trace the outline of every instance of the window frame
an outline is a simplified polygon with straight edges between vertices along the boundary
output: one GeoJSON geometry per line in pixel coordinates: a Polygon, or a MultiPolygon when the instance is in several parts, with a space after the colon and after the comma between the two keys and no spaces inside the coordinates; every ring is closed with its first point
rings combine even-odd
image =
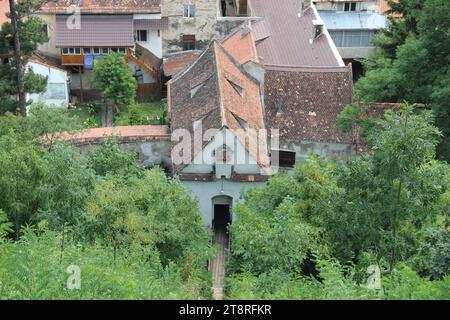
{"type": "Polygon", "coordinates": [[[183,17],[189,19],[195,18],[196,11],[196,7],[195,4],[184,4],[183,7],[183,17]]]}
{"type": "Polygon", "coordinates": [[[136,40],[136,42],[148,42],[149,36],[148,30],[144,29],[138,29],[140,30],[136,30],[135,36],[136,40]],[[145,40],[142,40],[142,33],[145,33],[145,40]]]}

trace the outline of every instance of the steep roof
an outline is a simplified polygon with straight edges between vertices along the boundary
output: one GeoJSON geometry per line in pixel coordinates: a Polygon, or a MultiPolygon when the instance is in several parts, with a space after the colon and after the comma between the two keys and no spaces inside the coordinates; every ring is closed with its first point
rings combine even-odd
{"type": "Polygon", "coordinates": [[[188,51],[184,51],[171,55],[164,59],[164,64],[163,69],[165,76],[173,76],[194,62],[200,55],[202,51],[193,50],[188,51]]]}
{"type": "Polygon", "coordinates": [[[252,31],[251,23],[247,21],[240,26],[231,32],[227,37],[222,40],[222,45],[240,64],[244,64],[249,61],[259,62],[258,55],[256,48],[255,41],[252,31]]]}
{"type": "MultiPolygon", "coordinates": [[[[170,106],[173,129],[183,128],[193,132],[193,123],[200,120],[202,124],[202,130],[228,128],[237,138],[247,151],[264,170],[268,170],[269,161],[267,149],[266,135],[255,144],[255,140],[250,142],[249,139],[261,139],[254,134],[265,128],[260,90],[260,84],[249,75],[241,66],[222,46],[217,40],[213,40],[209,46],[197,60],[182,72],[177,74],[171,81],[170,87],[174,87],[174,94],[181,95],[181,91],[196,90],[199,94],[194,96],[183,93],[184,97],[170,97],[170,106]],[[258,151],[258,143],[264,149],[258,151]]],[[[202,150],[193,150],[192,159],[202,150]]],[[[180,171],[187,164],[176,169],[180,171]]],[[[203,147],[207,145],[209,141],[205,141],[203,147]]]]}
{"type": "Polygon", "coordinates": [[[161,13],[161,0],[58,0],[58,1],[47,3],[42,7],[41,12],[64,14],[68,13],[65,9],[73,5],[81,9],[81,13],[92,14],[130,13],[161,13]]]}
{"type": "Polygon", "coordinates": [[[300,0],[249,0],[253,15],[262,18],[252,24],[258,55],[264,65],[269,66],[298,67],[323,68],[328,68],[332,67],[337,68],[345,66],[334,45],[327,31],[313,41],[311,41],[314,27],[313,20],[319,20],[320,18],[315,9],[313,4],[306,10],[302,12],[300,0]]]}

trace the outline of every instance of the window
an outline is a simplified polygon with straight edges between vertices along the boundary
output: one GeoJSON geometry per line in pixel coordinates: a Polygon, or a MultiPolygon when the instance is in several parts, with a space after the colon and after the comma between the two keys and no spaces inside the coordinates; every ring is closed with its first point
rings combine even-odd
{"type": "Polygon", "coordinates": [[[358,11],[359,9],[359,4],[358,4],[355,2],[342,2],[336,4],[336,11],[343,11],[347,12],[354,11],[358,11]]]}
{"type": "Polygon", "coordinates": [[[195,50],[196,44],[196,42],[195,35],[183,35],[182,37],[183,49],[184,51],[189,50],[195,50]]]}
{"type": "Polygon", "coordinates": [[[62,50],[62,54],[65,55],[81,55],[81,48],[63,48],[62,50]]]}
{"type": "Polygon", "coordinates": [[[110,48],[110,52],[113,53],[118,53],[118,48],[110,48]]]}
{"type": "Polygon", "coordinates": [[[126,48],[118,48],[118,53],[123,54],[127,53],[126,52],[126,48]]]}
{"type": "Polygon", "coordinates": [[[43,24],[42,26],[42,30],[46,37],[47,41],[49,40],[49,37],[48,24],[43,24]]]}
{"type": "MultiPolygon", "coordinates": [[[[272,159],[277,159],[278,157],[278,166],[281,167],[287,167],[291,168],[295,166],[295,162],[296,162],[295,158],[296,154],[295,152],[278,150],[272,150],[272,159]]],[[[276,165],[276,163],[273,164],[276,165]]]]}
{"type": "Polygon", "coordinates": [[[101,50],[102,55],[108,55],[109,53],[109,48],[102,48],[102,52],[101,50]]]}
{"type": "Polygon", "coordinates": [[[352,30],[354,31],[346,30],[330,30],[330,35],[335,43],[336,47],[369,47],[373,46],[372,41],[375,34],[374,30],[352,30]]]}
{"type": "Polygon", "coordinates": [[[204,83],[201,83],[191,88],[191,98],[193,98],[199,90],[202,86],[203,88],[204,83]]]}
{"type": "Polygon", "coordinates": [[[47,86],[46,91],[43,95],[45,99],[50,100],[65,100],[66,98],[66,86],[68,86],[64,83],[48,83],[47,86]]]}
{"type": "Polygon", "coordinates": [[[98,55],[102,54],[101,53],[101,49],[99,48],[93,48],[93,54],[98,55]]]}
{"type": "Polygon", "coordinates": [[[136,36],[136,41],[139,42],[147,42],[147,30],[137,30],[136,33],[135,38],[136,36]]]}
{"type": "Polygon", "coordinates": [[[92,53],[92,49],[90,48],[83,48],[83,53],[84,55],[88,55],[92,53]]]}
{"type": "Polygon", "coordinates": [[[183,16],[186,18],[194,18],[195,16],[195,5],[190,4],[188,5],[184,5],[184,11],[183,16]]]}
{"type": "Polygon", "coordinates": [[[242,87],[237,84],[233,82],[228,79],[227,80],[230,84],[240,96],[244,96],[244,91],[242,87]]]}

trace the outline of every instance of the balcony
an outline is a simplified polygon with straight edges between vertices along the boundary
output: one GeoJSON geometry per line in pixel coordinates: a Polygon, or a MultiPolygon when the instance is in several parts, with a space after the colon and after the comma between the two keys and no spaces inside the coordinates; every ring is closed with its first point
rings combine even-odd
{"type": "Polygon", "coordinates": [[[84,66],[84,55],[79,54],[77,55],[68,55],[65,54],[61,55],[61,65],[66,65],[66,66],[70,65],[77,66],[84,66]]]}

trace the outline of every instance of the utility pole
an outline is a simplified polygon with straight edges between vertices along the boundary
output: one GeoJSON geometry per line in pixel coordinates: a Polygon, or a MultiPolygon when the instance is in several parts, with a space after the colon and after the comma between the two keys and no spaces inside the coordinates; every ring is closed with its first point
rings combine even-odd
{"type": "Polygon", "coordinates": [[[16,78],[17,84],[20,113],[23,117],[27,117],[26,102],[25,79],[24,80],[25,69],[21,54],[21,45],[19,33],[18,22],[18,17],[16,9],[16,4],[14,0],[9,0],[10,12],[11,25],[14,44],[14,52],[13,56],[16,67],[16,78]]]}

